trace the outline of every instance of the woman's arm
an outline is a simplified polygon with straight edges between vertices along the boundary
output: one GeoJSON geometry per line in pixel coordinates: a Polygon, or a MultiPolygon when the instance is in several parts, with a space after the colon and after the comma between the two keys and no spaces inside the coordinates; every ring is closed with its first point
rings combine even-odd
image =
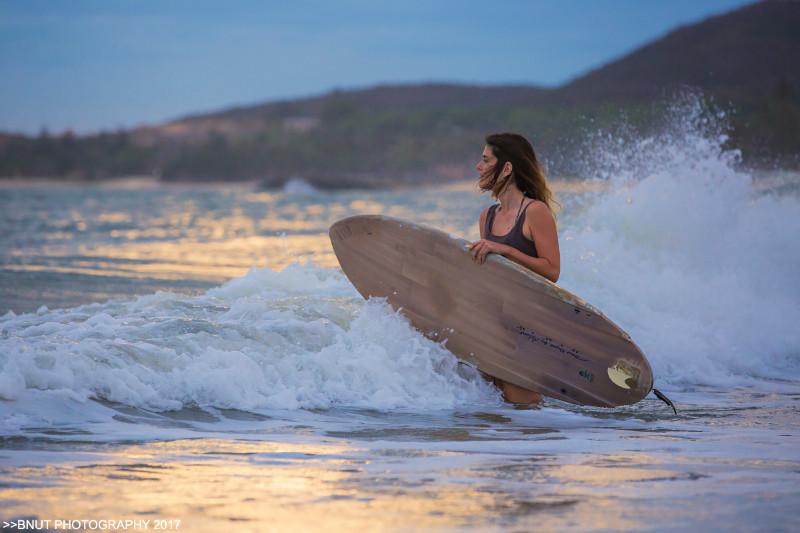
{"type": "Polygon", "coordinates": [[[486,207],[481,213],[479,217],[479,230],[480,238],[483,239],[485,238],[485,224],[488,213],[489,207],[486,207]]]}

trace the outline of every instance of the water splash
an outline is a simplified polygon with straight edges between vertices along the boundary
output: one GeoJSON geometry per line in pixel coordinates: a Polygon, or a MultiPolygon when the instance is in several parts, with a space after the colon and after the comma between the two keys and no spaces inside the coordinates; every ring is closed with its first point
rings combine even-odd
{"type": "Polygon", "coordinates": [[[313,195],[319,191],[310,183],[301,177],[292,177],[282,186],[282,191],[287,194],[298,195],[313,195]]]}
{"type": "Polygon", "coordinates": [[[608,186],[570,217],[564,231],[562,283],[605,310],[634,336],[653,362],[658,380],[689,384],[737,385],[751,382],[753,378],[797,379],[800,374],[800,285],[800,201],[797,197],[755,193],[752,173],[739,167],[740,153],[726,149],[725,116],[708,109],[701,99],[690,94],[670,108],[665,128],[649,136],[597,133],[591,144],[595,160],[585,162],[586,170],[608,186]]]}

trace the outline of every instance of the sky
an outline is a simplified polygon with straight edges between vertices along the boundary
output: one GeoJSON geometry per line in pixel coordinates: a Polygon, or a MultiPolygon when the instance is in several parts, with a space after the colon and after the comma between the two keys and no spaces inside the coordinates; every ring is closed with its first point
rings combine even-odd
{"type": "Polygon", "coordinates": [[[387,83],[451,82],[488,85],[524,84],[554,87],[621,56],[678,27],[749,4],[751,0],[499,0],[481,2],[470,0],[316,0],[275,1],[269,0],[0,0],[0,131],[35,134],[41,131],[86,133],[160,123],[186,115],[238,106],[326,93],[335,89],[361,88],[387,83]]]}

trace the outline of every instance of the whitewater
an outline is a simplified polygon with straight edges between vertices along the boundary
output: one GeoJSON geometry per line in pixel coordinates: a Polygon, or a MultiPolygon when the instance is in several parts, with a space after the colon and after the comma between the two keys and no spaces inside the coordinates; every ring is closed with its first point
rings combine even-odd
{"type": "Polygon", "coordinates": [[[738,153],[727,149],[722,121],[709,121],[707,110],[696,102],[677,108],[667,127],[653,135],[597,133],[586,145],[585,180],[552,180],[558,197],[563,287],[583,297],[629,333],[651,361],[657,385],[677,403],[678,415],[653,398],[612,411],[547,401],[541,409],[522,410],[503,403],[498,391],[437,343],[424,337],[382,300],[364,301],[337,267],[326,233],[331,223],[349,214],[382,213],[441,228],[457,236],[476,240],[478,213],[492,200],[478,194],[474,182],[399,191],[318,191],[296,179],[283,191],[262,191],[251,185],[186,186],[128,182],[99,186],[6,184],[0,190],[0,452],[2,520],[21,517],[119,519],[133,514],[179,519],[192,530],[288,528],[459,529],[686,529],[710,524],[716,528],[793,530],[799,525],[797,484],[800,479],[800,274],[800,174],[789,172],[752,172],[741,167],[738,153]]]}

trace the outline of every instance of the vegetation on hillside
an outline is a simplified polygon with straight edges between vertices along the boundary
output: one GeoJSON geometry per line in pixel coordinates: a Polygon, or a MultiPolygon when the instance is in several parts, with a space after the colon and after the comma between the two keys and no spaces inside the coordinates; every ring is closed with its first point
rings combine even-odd
{"type": "Polygon", "coordinates": [[[45,131],[34,137],[0,134],[0,177],[56,176],[75,179],[95,179],[128,175],[156,175],[165,180],[262,180],[269,185],[279,185],[297,175],[321,187],[373,186],[458,179],[470,176],[485,134],[496,131],[517,131],[530,137],[547,162],[551,174],[576,175],[582,170],[575,162],[585,137],[596,130],[610,130],[620,125],[644,133],[660,127],[673,93],[689,90],[707,99],[709,111],[726,110],[730,146],[741,150],[744,164],[800,168],[800,31],[800,2],[763,2],[678,30],[560,88],[549,90],[526,86],[488,87],[457,85],[410,85],[335,92],[319,97],[240,108],[185,118],[161,126],[78,137],[70,133],[53,135],[45,131]]]}

